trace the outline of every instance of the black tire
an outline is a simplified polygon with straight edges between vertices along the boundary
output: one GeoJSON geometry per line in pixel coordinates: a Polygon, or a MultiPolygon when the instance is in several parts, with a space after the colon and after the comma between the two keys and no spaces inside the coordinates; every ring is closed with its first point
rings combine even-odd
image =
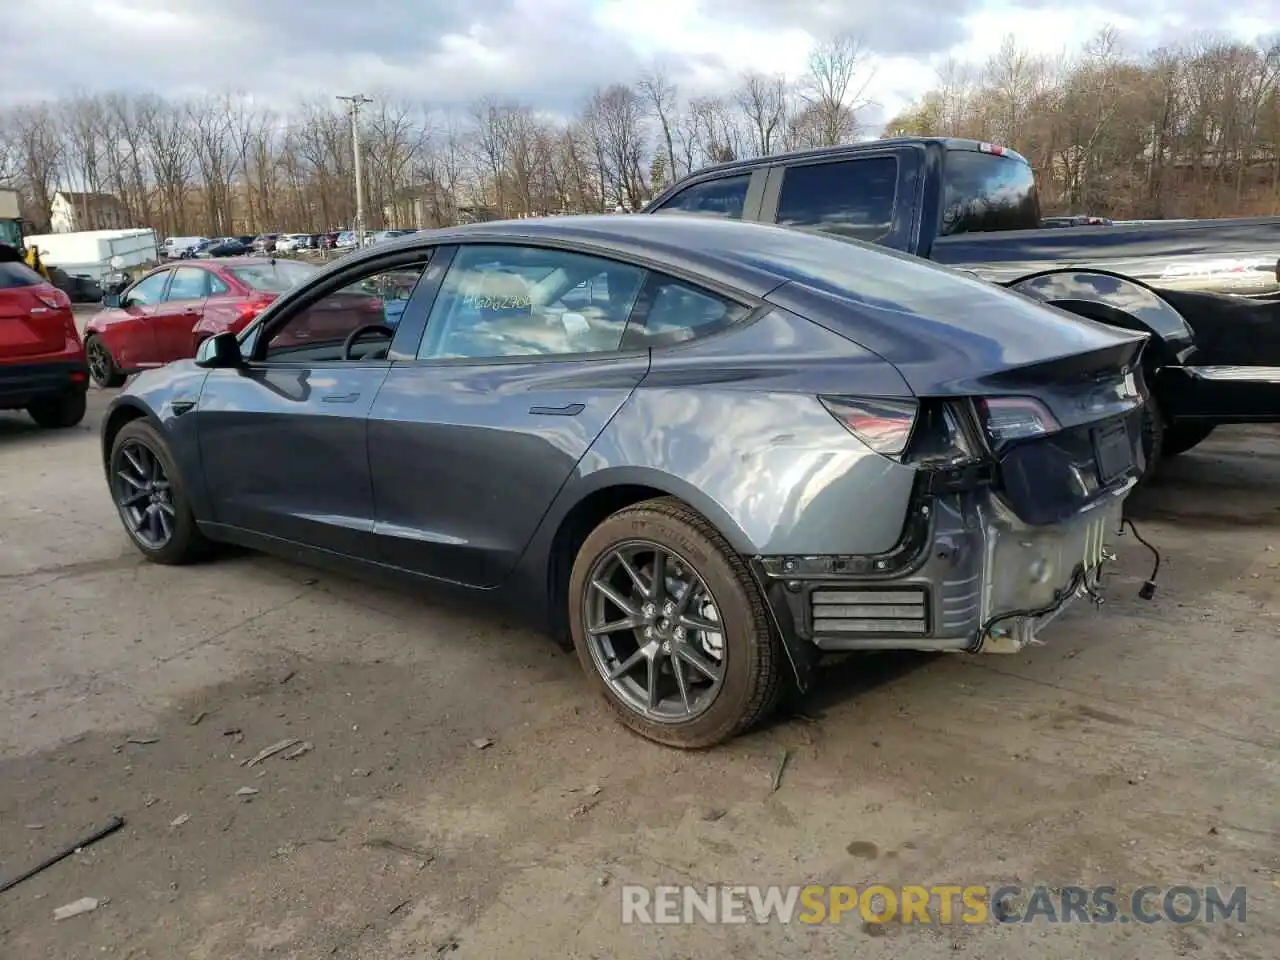
{"type": "Polygon", "coordinates": [[[774,708],[783,687],[785,655],[759,589],[745,562],[707,520],[674,497],[642,502],[612,514],[586,538],[573,564],[568,593],[570,629],[577,654],[584,671],[620,721],[632,730],[653,741],[673,747],[696,749],[717,745],[758,724],[774,708]],[[588,579],[600,560],[610,554],[617,545],[641,540],[661,546],[700,577],[715,598],[724,646],[723,679],[713,700],[699,715],[677,722],[654,721],[642,715],[615,692],[593,657],[584,624],[588,579]]]}
{"type": "Polygon", "coordinates": [[[122,522],[133,543],[149,561],[166,565],[179,565],[197,561],[209,556],[211,544],[198,529],[182,478],[161,434],[147,420],[139,419],[127,423],[116,435],[112,444],[109,477],[112,498],[122,522]],[[120,502],[121,482],[118,473],[128,465],[123,452],[132,445],[141,445],[159,460],[168,482],[169,502],[173,509],[171,518],[172,534],[163,546],[154,546],[147,543],[132,529],[129,516],[120,502]]]}
{"type": "Polygon", "coordinates": [[[85,348],[91,380],[101,388],[113,388],[121,386],[125,381],[126,377],[118,368],[109,350],[99,337],[92,334],[85,339],[85,348]]]}
{"type": "Polygon", "coordinates": [[[64,429],[74,427],[81,423],[86,414],[87,406],[86,396],[84,390],[73,390],[59,397],[37,401],[27,408],[30,416],[41,428],[64,429]]]}
{"type": "Polygon", "coordinates": [[[1162,456],[1166,458],[1176,456],[1189,451],[1195,447],[1209,436],[1215,428],[1216,424],[1206,424],[1192,423],[1180,424],[1176,423],[1165,428],[1163,440],[1162,456]]]}
{"type": "Polygon", "coordinates": [[[1146,463],[1144,470],[1139,479],[1140,485],[1145,485],[1153,478],[1164,455],[1164,449],[1166,430],[1162,409],[1155,397],[1147,390],[1146,395],[1141,430],[1142,447],[1146,463]]]}

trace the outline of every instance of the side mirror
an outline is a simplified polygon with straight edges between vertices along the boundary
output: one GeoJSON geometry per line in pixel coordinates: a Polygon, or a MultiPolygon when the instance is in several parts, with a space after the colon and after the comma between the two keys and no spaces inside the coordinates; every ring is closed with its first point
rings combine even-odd
{"type": "Polygon", "coordinates": [[[237,368],[244,365],[244,359],[235,333],[223,332],[206,339],[199,346],[196,353],[195,362],[198,366],[208,369],[224,369],[237,368]]]}
{"type": "Polygon", "coordinates": [[[102,299],[102,303],[105,308],[112,309],[120,308],[122,306],[121,295],[118,293],[107,293],[102,299]]]}

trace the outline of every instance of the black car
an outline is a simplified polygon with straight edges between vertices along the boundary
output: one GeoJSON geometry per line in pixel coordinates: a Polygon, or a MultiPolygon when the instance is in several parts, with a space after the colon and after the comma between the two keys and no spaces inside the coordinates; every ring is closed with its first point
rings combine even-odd
{"type": "Polygon", "coordinates": [[[823,653],[893,648],[1014,653],[1035,639],[1043,622],[1076,597],[1095,594],[1124,500],[1142,467],[1140,354],[1146,335],[1099,326],[941,267],[858,243],[761,225],[686,217],[596,216],[491,223],[418,234],[350,254],[274,300],[241,334],[219,333],[203,343],[195,359],[140,373],[112,403],[102,423],[102,451],[107,483],[129,537],[150,560],[185,563],[219,540],[463,593],[486,605],[501,604],[573,644],[591,680],[624,723],[659,742],[687,747],[712,745],[750,726],[770,711],[788,675],[803,689],[823,653]]]}
{"type": "Polygon", "coordinates": [[[1190,450],[1222,423],[1280,422],[1280,217],[1043,228],[1033,170],[1018,153],[997,145],[957,139],[906,137],[737,161],[700,170],[656,196],[645,213],[690,213],[774,223],[853,237],[961,269],[1057,307],[1115,327],[1151,334],[1144,360],[1149,396],[1145,443],[1149,471],[1163,458],[1190,450]]]}

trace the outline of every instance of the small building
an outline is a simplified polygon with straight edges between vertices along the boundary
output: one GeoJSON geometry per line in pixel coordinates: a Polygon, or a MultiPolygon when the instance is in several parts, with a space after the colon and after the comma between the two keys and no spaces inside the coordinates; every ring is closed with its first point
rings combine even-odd
{"type": "Polygon", "coordinates": [[[51,229],[53,233],[67,233],[91,230],[115,230],[130,227],[130,217],[124,204],[115,195],[104,193],[89,193],[58,190],[55,194],[51,208],[51,229]]]}

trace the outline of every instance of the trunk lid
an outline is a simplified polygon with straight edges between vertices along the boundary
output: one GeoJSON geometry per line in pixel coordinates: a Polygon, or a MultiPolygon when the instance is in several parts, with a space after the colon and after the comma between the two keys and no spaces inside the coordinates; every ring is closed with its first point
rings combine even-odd
{"type": "MultiPolygon", "coordinates": [[[[915,260],[901,274],[893,267],[860,280],[858,292],[792,281],[771,292],[765,299],[806,317],[878,354],[897,368],[915,394],[922,397],[969,397],[1019,393],[1034,385],[1069,393],[1108,375],[1121,378],[1137,365],[1147,335],[1106,326],[954,272],[915,260]]],[[[1073,411],[1061,410],[1068,423],[1088,418],[1087,406],[1073,411]]]]}
{"type": "Polygon", "coordinates": [[[28,357],[60,352],[66,344],[69,335],[74,336],[74,321],[66,295],[23,264],[0,262],[0,359],[28,357]]]}

